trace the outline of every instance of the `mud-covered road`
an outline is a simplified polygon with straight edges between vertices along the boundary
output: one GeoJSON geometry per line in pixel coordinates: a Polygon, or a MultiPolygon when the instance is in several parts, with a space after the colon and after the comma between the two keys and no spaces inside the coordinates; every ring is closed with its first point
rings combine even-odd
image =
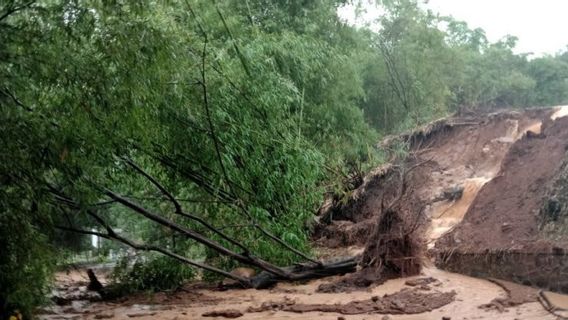
{"type": "Polygon", "coordinates": [[[507,292],[498,285],[489,281],[446,272],[431,267],[425,269],[423,275],[409,278],[390,280],[383,284],[366,290],[331,294],[315,292],[320,284],[334,279],[319,280],[304,284],[281,284],[270,290],[240,290],[218,291],[203,289],[195,289],[189,286],[183,290],[172,293],[163,293],[132,297],[120,302],[96,302],[76,301],[67,306],[55,306],[44,310],[40,319],[213,319],[202,315],[212,311],[235,310],[243,314],[239,319],[337,319],[341,317],[348,319],[382,319],[385,314],[373,313],[347,315],[335,312],[310,312],[300,313],[278,310],[280,306],[306,304],[342,304],[353,301],[370,299],[375,296],[381,298],[386,294],[393,294],[402,290],[413,290],[415,287],[404,284],[412,280],[430,277],[436,280],[419,290],[426,292],[455,292],[455,298],[453,302],[430,312],[410,315],[389,315],[390,319],[410,319],[439,320],[446,316],[452,319],[557,319],[542,308],[540,303],[535,301],[508,308],[502,311],[484,306],[497,298],[507,298],[507,292]],[[252,313],[252,309],[260,307],[264,304],[274,306],[274,309],[252,313]]]}

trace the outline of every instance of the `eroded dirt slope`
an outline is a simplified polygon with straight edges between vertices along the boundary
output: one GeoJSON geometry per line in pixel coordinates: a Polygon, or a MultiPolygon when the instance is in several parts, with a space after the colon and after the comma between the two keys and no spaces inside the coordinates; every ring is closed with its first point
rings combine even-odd
{"type": "MultiPolygon", "coordinates": [[[[386,166],[367,176],[364,183],[344,206],[329,211],[334,213],[323,219],[316,233],[320,244],[335,247],[355,245],[363,246],[382,213],[381,206],[395,198],[400,190],[401,175],[405,173],[408,186],[401,198],[399,210],[415,214],[422,209],[426,221],[422,225],[426,241],[431,248],[437,240],[448,233],[460,232],[455,229],[466,215],[468,221],[478,213],[466,214],[472,204],[486,215],[501,215],[497,212],[490,213],[484,205],[491,206],[500,201],[499,210],[508,210],[511,205],[506,203],[513,201],[517,205],[518,200],[513,198],[513,194],[524,194],[529,190],[538,191],[538,184],[543,191],[543,184],[555,171],[563,154],[562,143],[568,133],[567,118],[559,118],[554,122],[550,119],[555,109],[540,109],[521,112],[504,112],[473,117],[445,119],[405,137],[411,146],[411,154],[404,164],[396,166],[386,166]],[[512,172],[515,161],[531,166],[533,161],[545,162],[538,170],[524,169],[532,172],[515,179],[519,172],[512,172]],[[503,181],[503,174],[512,177],[501,184],[492,181],[503,181]],[[530,178],[542,176],[540,182],[530,178]],[[533,158],[525,157],[531,152],[535,154],[533,158]],[[459,192],[458,196],[452,196],[452,190],[459,192]],[[489,195],[493,195],[495,199],[488,199],[489,195]],[[552,150],[550,157],[546,150],[552,150]]],[[[527,230],[536,228],[535,220],[527,218],[513,226],[519,228],[507,236],[517,239],[526,238],[527,230]]],[[[537,204],[537,192],[530,195],[537,204]]],[[[496,226],[492,225],[490,231],[495,231],[496,226]]],[[[485,219],[489,225],[492,220],[485,219]]]]}
{"type": "MultiPolygon", "coordinates": [[[[568,107],[499,112],[494,114],[443,119],[411,133],[395,138],[410,143],[410,154],[404,161],[378,169],[369,175],[347,203],[328,210],[333,215],[323,216],[316,234],[319,244],[332,247],[357,246],[366,248],[364,257],[374,245],[373,236],[378,229],[377,224],[385,215],[385,207],[394,202],[393,210],[410,224],[413,219],[420,222],[415,234],[422,236],[424,247],[429,249],[422,260],[434,259],[437,266],[452,271],[482,277],[496,277],[550,290],[568,293],[568,245],[558,237],[553,240],[543,231],[541,221],[545,204],[550,203],[550,186],[561,183],[558,178],[566,166],[568,142],[568,107]]],[[[565,211],[554,200],[550,206],[553,218],[565,211]]],[[[416,256],[397,256],[397,260],[406,259],[415,260],[416,256]]],[[[558,218],[556,224],[567,220],[558,218]]]]}
{"type": "Polygon", "coordinates": [[[461,223],[450,233],[443,237],[437,244],[441,247],[453,247],[458,246],[463,250],[470,250],[481,251],[485,249],[518,249],[532,244],[541,238],[538,230],[539,220],[539,213],[549,184],[557,174],[563,162],[568,146],[568,117],[562,117],[550,122],[541,136],[534,138],[524,137],[512,145],[501,165],[498,175],[489,181],[479,192],[461,223]]]}

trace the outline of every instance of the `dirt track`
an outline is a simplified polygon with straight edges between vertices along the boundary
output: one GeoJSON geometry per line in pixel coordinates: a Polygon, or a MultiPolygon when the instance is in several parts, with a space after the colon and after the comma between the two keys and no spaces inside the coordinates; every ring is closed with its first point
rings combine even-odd
{"type": "MultiPolygon", "coordinates": [[[[408,185],[396,210],[410,217],[423,213],[419,231],[424,237],[424,247],[432,250],[423,258],[436,257],[437,252],[460,251],[478,253],[490,250],[547,250],[561,246],[542,240],[538,230],[538,213],[548,183],[561,165],[568,143],[568,108],[499,113],[491,115],[444,120],[406,137],[411,143],[411,156],[406,166],[418,165],[406,178],[408,185]],[[447,190],[461,190],[460,197],[446,198],[447,190]]],[[[242,313],[242,319],[335,319],[342,316],[348,319],[379,319],[386,313],[394,319],[497,319],[557,319],[533,299],[535,291],[518,286],[507,294],[506,288],[490,281],[442,271],[429,265],[418,277],[389,280],[383,284],[343,293],[318,293],[317,288],[322,284],[338,283],[340,276],[298,285],[280,284],[270,291],[236,290],[224,292],[192,288],[169,295],[161,293],[148,297],[132,297],[118,304],[100,303],[55,308],[55,315],[42,315],[43,319],[101,319],[107,317],[115,319],[139,318],[180,319],[198,319],[210,311],[235,310],[242,313]],[[444,303],[434,303],[437,298],[424,298],[424,307],[433,311],[424,312],[394,298],[394,302],[382,295],[399,293],[406,288],[401,294],[418,301],[428,294],[443,296],[444,303]],[[412,289],[404,281],[423,277],[436,278],[435,282],[412,289]],[[505,308],[489,306],[512,300],[523,302],[505,308]],[[391,315],[400,313],[413,313],[408,310],[419,310],[420,314],[391,315]],[[264,304],[266,311],[252,312],[264,304]],[[528,291],[533,298],[523,297],[528,291]],[[444,301],[450,294],[453,301],[444,301]]],[[[341,252],[362,253],[381,216],[384,204],[396,198],[401,180],[396,168],[386,166],[372,172],[346,205],[333,209],[332,219],[323,219],[316,232],[318,244],[329,248],[327,254],[337,255],[341,252]]],[[[550,294],[559,303],[568,301],[567,296],[550,294]]],[[[475,264],[475,257],[468,264],[475,264]]]]}

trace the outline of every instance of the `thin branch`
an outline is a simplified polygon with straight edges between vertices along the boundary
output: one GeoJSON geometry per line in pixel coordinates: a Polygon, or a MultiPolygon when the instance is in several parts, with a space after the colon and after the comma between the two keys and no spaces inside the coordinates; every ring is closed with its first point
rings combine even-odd
{"type": "Polygon", "coordinates": [[[408,169],[399,171],[400,174],[401,184],[400,190],[397,195],[395,199],[387,206],[385,210],[389,210],[393,208],[395,204],[399,202],[405,193],[407,187],[406,178],[409,173],[415,169],[431,161],[432,161],[433,157],[432,158],[422,161],[416,164],[415,164],[408,169]]]}
{"type": "MultiPolygon", "coordinates": [[[[195,199],[183,198],[177,198],[175,199],[179,202],[201,203],[228,203],[218,200],[195,199]]],[[[163,200],[163,197],[143,197],[131,196],[127,195],[126,198],[137,200],[145,200],[152,201],[163,200]]],[[[106,200],[108,201],[103,201],[95,203],[90,205],[91,207],[108,205],[116,203],[116,201],[114,200],[106,200]]]]}
{"type": "Polygon", "coordinates": [[[244,56],[241,52],[232,33],[229,28],[223,15],[220,9],[215,0],[213,2],[215,6],[217,12],[221,20],[224,27],[228,34],[231,39],[231,41],[239,59],[248,77],[251,77],[251,74],[248,65],[244,56]]]}
{"type": "Polygon", "coordinates": [[[207,35],[203,26],[199,21],[199,19],[189,2],[190,1],[186,0],[185,2],[188,9],[191,14],[194,17],[199,29],[204,37],[205,37],[206,39],[207,35]]]}
{"type": "Polygon", "coordinates": [[[254,224],[250,223],[246,223],[248,224],[232,224],[223,226],[218,229],[221,230],[222,230],[230,228],[241,228],[254,227],[254,224]]]}
{"type": "MultiPolygon", "coordinates": [[[[16,105],[20,107],[24,110],[31,113],[35,110],[31,108],[23,103],[13,94],[6,88],[4,88],[4,90],[0,89],[0,94],[1,94],[10,98],[16,105]]],[[[38,116],[45,120],[46,120],[53,126],[59,129],[59,125],[53,120],[40,113],[38,113],[38,116]]]]}
{"type": "Polygon", "coordinates": [[[189,168],[180,168],[172,158],[168,156],[160,154],[161,155],[153,155],[154,158],[158,160],[161,164],[174,170],[180,173],[186,178],[190,180],[198,186],[203,189],[212,196],[222,201],[222,202],[233,203],[237,200],[232,194],[224,190],[212,186],[210,182],[201,174],[199,172],[189,168]]]}
{"type": "Polygon", "coordinates": [[[103,206],[110,205],[116,203],[116,201],[114,200],[109,200],[107,201],[103,201],[92,204],[89,206],[92,207],[103,206]]]}
{"type": "MultiPolygon", "coordinates": [[[[217,61],[218,67],[213,63],[207,63],[210,67],[213,70],[227,82],[229,86],[236,90],[237,94],[245,100],[252,106],[251,110],[253,110],[258,116],[265,128],[270,130],[272,128],[268,120],[267,112],[258,107],[257,104],[252,101],[252,99],[247,92],[237,86],[237,84],[232,81],[221,69],[222,68],[221,64],[217,61]]],[[[277,130],[275,132],[280,138],[285,139],[283,133],[277,130]]],[[[191,48],[187,49],[192,52],[196,56],[200,54],[191,48]]]]}
{"type": "Polygon", "coordinates": [[[5,19],[9,16],[17,12],[27,8],[37,1],[35,0],[33,0],[29,2],[18,7],[13,7],[8,9],[5,13],[0,16],[0,22],[5,19]]]}
{"type": "Polygon", "coordinates": [[[145,171],[130,159],[124,158],[125,161],[140,174],[144,176],[147,179],[155,186],[172,202],[175,207],[175,213],[189,219],[196,221],[207,228],[220,236],[234,245],[242,249],[245,255],[249,256],[251,251],[239,242],[233,239],[198,216],[196,215],[185,213],[181,205],[171,193],[156,179],[145,171]]]}
{"type": "Polygon", "coordinates": [[[8,97],[17,105],[23,109],[29,112],[33,112],[33,109],[25,105],[10,92],[5,88],[3,89],[5,90],[0,89],[0,93],[8,97]]]}
{"type": "MultiPolygon", "coordinates": [[[[222,159],[218,138],[215,132],[215,128],[213,123],[209,106],[208,93],[207,89],[206,74],[206,68],[207,46],[207,37],[205,37],[202,53],[201,76],[201,84],[202,88],[203,102],[206,113],[206,117],[213,142],[218,162],[220,166],[223,175],[227,183],[230,186],[232,186],[222,159]]],[[[231,189],[234,197],[236,197],[235,191],[231,189]]]]}
{"type": "Polygon", "coordinates": [[[164,187],[152,176],[146,172],[129,158],[123,157],[123,160],[136,171],[142,175],[148,180],[164,194],[173,204],[177,213],[183,212],[183,210],[180,204],[172,194],[164,187]]]}
{"type": "Polygon", "coordinates": [[[242,204],[238,203],[237,205],[242,211],[248,219],[249,218],[253,223],[254,227],[258,230],[263,234],[282,246],[290,251],[303,258],[311,262],[321,266],[322,262],[314,259],[310,257],[302,252],[291,246],[267,230],[262,227],[254,218],[242,204]]]}

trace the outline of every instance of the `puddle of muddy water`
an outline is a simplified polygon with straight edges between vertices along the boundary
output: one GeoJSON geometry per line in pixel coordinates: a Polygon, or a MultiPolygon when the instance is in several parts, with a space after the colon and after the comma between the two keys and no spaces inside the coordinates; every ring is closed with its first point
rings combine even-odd
{"type": "Polygon", "coordinates": [[[552,292],[543,292],[543,294],[550,303],[551,303],[552,307],[559,310],[568,311],[568,295],[560,294],[552,292]]]}

